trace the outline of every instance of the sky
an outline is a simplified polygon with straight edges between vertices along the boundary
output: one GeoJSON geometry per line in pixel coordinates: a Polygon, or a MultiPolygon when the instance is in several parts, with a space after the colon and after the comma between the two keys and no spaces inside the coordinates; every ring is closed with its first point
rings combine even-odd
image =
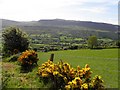
{"type": "Polygon", "coordinates": [[[6,19],[18,21],[36,21],[42,19],[60,19],[71,20],[86,21],[101,22],[105,23],[118,24],[118,0],[0,0],[0,18],[2,19],[6,19]]]}

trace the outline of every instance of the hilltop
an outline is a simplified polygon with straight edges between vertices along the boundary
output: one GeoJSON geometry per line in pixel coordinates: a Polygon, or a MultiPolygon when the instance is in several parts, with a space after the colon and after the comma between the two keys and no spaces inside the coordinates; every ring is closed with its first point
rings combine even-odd
{"type": "Polygon", "coordinates": [[[106,38],[117,39],[118,25],[114,25],[106,23],[93,22],[89,21],[78,21],[72,20],[56,19],[46,19],[35,21],[23,22],[10,20],[2,19],[1,18],[2,22],[2,28],[5,28],[9,26],[15,26],[19,27],[25,31],[31,34],[38,34],[45,33],[49,33],[53,35],[57,35],[62,33],[63,34],[69,34],[77,37],[81,37],[84,38],[89,36],[90,35],[96,35],[100,38],[106,38]]]}

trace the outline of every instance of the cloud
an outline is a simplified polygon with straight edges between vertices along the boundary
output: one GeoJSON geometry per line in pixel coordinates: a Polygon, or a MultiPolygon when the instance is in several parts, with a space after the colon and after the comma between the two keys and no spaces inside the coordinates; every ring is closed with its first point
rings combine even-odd
{"type": "Polygon", "coordinates": [[[79,10],[86,12],[96,13],[100,14],[105,13],[106,9],[107,8],[96,8],[92,7],[94,8],[84,8],[79,10]]]}

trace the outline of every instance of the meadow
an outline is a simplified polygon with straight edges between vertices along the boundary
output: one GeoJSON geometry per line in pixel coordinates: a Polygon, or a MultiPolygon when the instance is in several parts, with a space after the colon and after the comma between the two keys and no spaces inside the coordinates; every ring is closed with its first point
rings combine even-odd
{"type": "MultiPolygon", "coordinates": [[[[51,54],[54,53],[54,61],[55,63],[61,60],[65,62],[67,62],[72,66],[76,68],[76,67],[78,64],[81,68],[84,67],[85,64],[89,64],[90,67],[93,72],[92,76],[98,75],[102,76],[102,78],[104,81],[105,87],[108,88],[118,88],[118,49],[105,49],[95,50],[85,49],[81,49],[79,50],[67,50],[61,51],[43,52],[37,52],[38,54],[39,59],[38,64],[39,66],[43,63],[47,61],[50,57],[51,54]]],[[[38,77],[36,77],[36,73],[38,69],[38,67],[34,68],[32,72],[24,73],[20,73],[20,65],[18,65],[18,62],[3,62],[3,77],[11,77],[13,78],[9,78],[5,81],[5,85],[4,86],[8,88],[8,87],[13,88],[37,88],[42,87],[44,88],[49,87],[49,83],[48,85],[44,85],[41,81],[40,83],[38,77]]]]}
{"type": "Polygon", "coordinates": [[[81,66],[81,68],[84,67],[85,64],[89,64],[93,72],[92,76],[97,75],[101,75],[104,81],[105,86],[108,88],[117,88],[118,86],[118,49],[108,49],[94,50],[86,49],[82,49],[80,50],[71,50],[61,51],[57,51],[45,53],[39,53],[40,60],[39,63],[41,63],[45,61],[49,58],[51,53],[54,53],[55,57],[54,58],[54,62],[56,62],[60,61],[60,59],[71,64],[72,66],[76,68],[77,65],[81,66]]]}

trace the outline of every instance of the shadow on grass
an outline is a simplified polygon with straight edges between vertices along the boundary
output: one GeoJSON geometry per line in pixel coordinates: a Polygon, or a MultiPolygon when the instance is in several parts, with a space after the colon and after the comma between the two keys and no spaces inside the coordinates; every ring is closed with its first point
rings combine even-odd
{"type": "Polygon", "coordinates": [[[101,50],[105,48],[103,48],[92,48],[89,50],[101,50]]]}
{"type": "Polygon", "coordinates": [[[39,65],[36,64],[32,64],[34,65],[22,65],[21,70],[20,68],[20,73],[25,73],[32,72],[33,69],[39,65]]]}

